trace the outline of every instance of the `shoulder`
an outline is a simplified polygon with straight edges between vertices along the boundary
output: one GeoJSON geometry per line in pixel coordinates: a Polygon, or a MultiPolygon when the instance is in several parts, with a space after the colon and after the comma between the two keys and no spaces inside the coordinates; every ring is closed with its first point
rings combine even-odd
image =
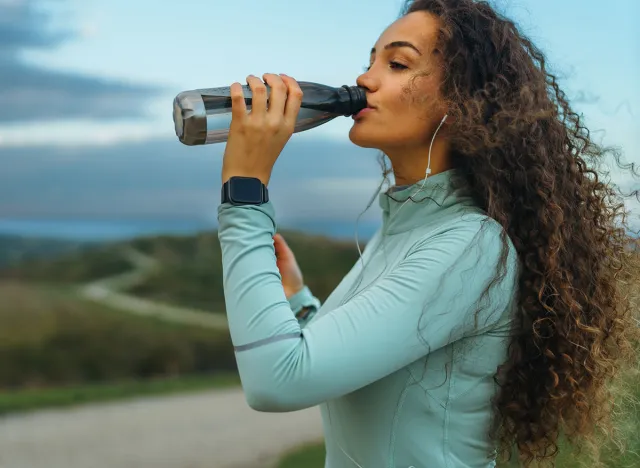
{"type": "Polygon", "coordinates": [[[484,254],[497,250],[501,250],[504,246],[510,252],[515,253],[515,249],[511,240],[502,225],[492,218],[483,213],[477,212],[468,212],[455,217],[418,237],[410,250],[415,251],[439,245],[449,245],[452,250],[464,247],[468,249],[485,249],[484,254]]]}
{"type": "Polygon", "coordinates": [[[437,262],[449,272],[456,271],[465,276],[472,275],[478,279],[498,276],[509,283],[517,281],[519,266],[518,255],[514,245],[503,226],[494,219],[483,213],[468,213],[450,220],[416,239],[406,255],[417,262],[430,263],[437,262]]]}

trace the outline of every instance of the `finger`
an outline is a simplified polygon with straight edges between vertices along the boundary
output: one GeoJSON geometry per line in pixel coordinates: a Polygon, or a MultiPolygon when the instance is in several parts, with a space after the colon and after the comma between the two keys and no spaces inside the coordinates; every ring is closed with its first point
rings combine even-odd
{"type": "Polygon", "coordinates": [[[276,251],[276,255],[277,254],[281,247],[280,246],[281,241],[280,240],[279,234],[275,234],[273,237],[274,247],[276,251]]]}
{"type": "Polygon", "coordinates": [[[231,85],[230,89],[230,93],[232,104],[232,120],[240,121],[246,117],[247,112],[247,108],[242,87],[241,84],[236,82],[231,85]]]}
{"type": "Polygon", "coordinates": [[[281,263],[286,255],[283,251],[282,243],[281,238],[276,235],[277,236],[273,236],[275,253],[278,264],[282,264],[281,263]]]}
{"type": "Polygon", "coordinates": [[[247,82],[249,85],[252,92],[252,104],[251,115],[266,116],[267,102],[267,96],[266,87],[264,83],[259,79],[252,75],[247,76],[247,82]]]}
{"type": "Polygon", "coordinates": [[[274,116],[283,116],[287,98],[288,88],[287,86],[279,75],[271,74],[264,74],[263,78],[267,84],[271,87],[270,95],[268,101],[268,114],[274,116]]]}
{"type": "Polygon", "coordinates": [[[293,253],[284,239],[280,234],[275,234],[274,239],[274,245],[277,251],[280,258],[288,258],[293,253]]]}
{"type": "Polygon", "coordinates": [[[274,240],[274,245],[277,251],[281,251],[283,249],[283,245],[284,241],[281,235],[277,234],[275,234],[273,238],[274,240]]]}
{"type": "Polygon", "coordinates": [[[282,73],[281,76],[288,89],[288,95],[285,108],[285,120],[292,126],[294,126],[302,103],[303,93],[299,85],[296,80],[282,73]]]}

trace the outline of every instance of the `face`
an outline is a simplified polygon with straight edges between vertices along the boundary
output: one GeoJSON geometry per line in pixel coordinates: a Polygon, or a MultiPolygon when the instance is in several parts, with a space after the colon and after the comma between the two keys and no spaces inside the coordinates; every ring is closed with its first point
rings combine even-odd
{"type": "Polygon", "coordinates": [[[388,27],[380,37],[371,52],[369,69],[357,79],[357,84],[367,89],[367,102],[372,108],[364,111],[356,117],[349,134],[350,140],[358,146],[378,149],[388,152],[406,147],[427,146],[435,129],[444,115],[440,100],[439,85],[442,74],[440,53],[436,51],[439,23],[437,17],[425,12],[415,12],[401,18],[388,27]]]}

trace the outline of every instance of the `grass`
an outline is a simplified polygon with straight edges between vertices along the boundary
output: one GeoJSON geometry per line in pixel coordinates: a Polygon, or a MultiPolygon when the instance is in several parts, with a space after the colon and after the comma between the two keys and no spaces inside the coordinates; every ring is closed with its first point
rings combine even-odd
{"type": "Polygon", "coordinates": [[[301,467],[310,468],[323,468],[325,459],[325,447],[323,442],[315,444],[309,444],[302,446],[286,455],[278,464],[277,468],[297,468],[301,467]]]}
{"type": "Polygon", "coordinates": [[[80,299],[67,287],[37,285],[13,281],[0,281],[0,414],[143,396],[195,391],[236,386],[240,383],[228,334],[136,316],[80,299]]]}
{"type": "Polygon", "coordinates": [[[0,391],[0,415],[46,408],[64,407],[93,402],[101,402],[128,399],[140,396],[163,395],[232,387],[240,385],[239,377],[235,374],[230,373],[216,376],[201,376],[170,378],[139,381],[128,381],[100,384],[87,384],[83,385],[53,388],[42,388],[30,390],[10,391],[0,391]]]}

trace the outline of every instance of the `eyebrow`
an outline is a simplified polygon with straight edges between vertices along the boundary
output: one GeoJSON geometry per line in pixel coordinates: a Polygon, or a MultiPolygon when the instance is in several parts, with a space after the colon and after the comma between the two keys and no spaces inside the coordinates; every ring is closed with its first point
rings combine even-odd
{"type": "MultiPolygon", "coordinates": [[[[411,43],[407,41],[395,41],[388,44],[384,47],[385,50],[393,48],[407,47],[412,49],[418,53],[419,55],[423,55],[422,54],[418,48],[411,43]]],[[[371,54],[372,54],[376,53],[376,49],[374,46],[371,50],[371,54]]]]}

